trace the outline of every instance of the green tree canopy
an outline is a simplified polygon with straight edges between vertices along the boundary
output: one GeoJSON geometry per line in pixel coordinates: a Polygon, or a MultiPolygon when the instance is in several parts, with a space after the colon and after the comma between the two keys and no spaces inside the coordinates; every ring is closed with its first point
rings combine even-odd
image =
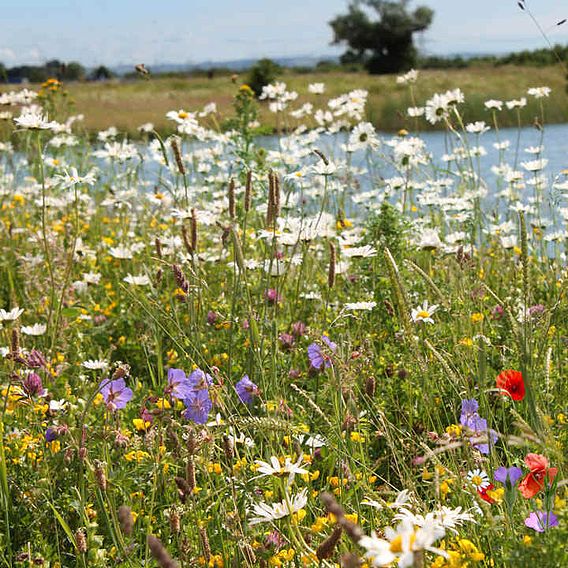
{"type": "Polygon", "coordinates": [[[410,69],[415,64],[417,53],[414,43],[414,34],[423,31],[429,27],[433,19],[433,10],[422,5],[412,12],[409,8],[409,0],[392,1],[384,0],[353,0],[349,5],[347,14],[338,16],[330,22],[334,35],[334,44],[347,44],[348,49],[341,59],[343,63],[363,63],[371,74],[394,73],[410,69]]]}

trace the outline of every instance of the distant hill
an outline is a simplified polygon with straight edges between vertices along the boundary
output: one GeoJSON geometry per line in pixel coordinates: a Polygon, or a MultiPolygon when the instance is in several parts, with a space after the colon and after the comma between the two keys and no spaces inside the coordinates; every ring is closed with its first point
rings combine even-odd
{"type": "MultiPolygon", "coordinates": [[[[170,64],[166,63],[146,66],[155,74],[178,72],[186,72],[198,70],[205,70],[213,68],[222,68],[237,71],[247,70],[257,62],[259,58],[250,58],[244,59],[220,61],[205,61],[197,63],[175,64],[170,64]]],[[[339,61],[338,56],[320,56],[275,57],[270,59],[283,66],[288,67],[313,67],[319,62],[323,60],[335,62],[339,61]]],[[[134,65],[121,64],[110,68],[115,74],[122,75],[132,72],[134,65]]]]}

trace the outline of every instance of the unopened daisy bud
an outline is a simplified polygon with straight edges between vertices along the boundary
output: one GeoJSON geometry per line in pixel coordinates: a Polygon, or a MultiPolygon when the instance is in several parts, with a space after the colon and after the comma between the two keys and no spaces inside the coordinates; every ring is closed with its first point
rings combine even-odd
{"type": "Polygon", "coordinates": [[[205,527],[199,527],[199,533],[203,551],[203,555],[207,563],[209,563],[211,556],[211,550],[207,532],[205,527]]]}
{"type": "Polygon", "coordinates": [[[235,204],[235,182],[232,177],[229,182],[228,192],[229,212],[229,218],[234,219],[236,215],[235,204]]]}
{"type": "Polygon", "coordinates": [[[336,265],[336,252],[334,244],[330,240],[329,245],[330,255],[328,271],[328,286],[331,290],[335,283],[336,265]]]}
{"type": "Polygon", "coordinates": [[[174,137],[171,142],[171,146],[173,151],[174,157],[178,170],[181,175],[185,175],[186,173],[185,166],[184,166],[178,141],[174,137]]]}
{"type": "Polygon", "coordinates": [[[174,508],[172,508],[169,513],[169,522],[171,531],[175,534],[179,534],[181,530],[181,524],[179,512],[174,508]]]}
{"type": "Polygon", "coordinates": [[[171,557],[159,539],[153,535],[148,535],[147,541],[149,549],[152,555],[158,564],[160,568],[178,568],[178,564],[171,557]]]}
{"type": "Polygon", "coordinates": [[[94,474],[96,483],[100,490],[104,492],[107,488],[107,480],[106,475],[104,469],[104,463],[96,460],[94,474]]]}
{"type": "Polygon", "coordinates": [[[131,535],[133,530],[134,521],[132,516],[131,509],[125,505],[121,505],[118,510],[118,517],[121,529],[124,535],[131,535]]]}
{"type": "Polygon", "coordinates": [[[372,376],[371,376],[366,378],[365,385],[365,392],[367,396],[372,397],[375,395],[376,387],[376,382],[374,377],[372,376]]]}
{"type": "Polygon", "coordinates": [[[252,172],[250,169],[247,173],[247,177],[246,181],[244,201],[244,209],[246,213],[250,210],[252,203],[252,172]]]}
{"type": "Polygon", "coordinates": [[[331,534],[327,539],[322,542],[316,550],[316,556],[320,561],[326,559],[330,558],[333,554],[335,548],[341,537],[343,529],[339,524],[334,527],[334,529],[331,534]]]}
{"type": "Polygon", "coordinates": [[[88,549],[87,544],[87,540],[86,535],[84,529],[80,528],[75,533],[75,542],[77,550],[80,554],[85,554],[88,549]]]}

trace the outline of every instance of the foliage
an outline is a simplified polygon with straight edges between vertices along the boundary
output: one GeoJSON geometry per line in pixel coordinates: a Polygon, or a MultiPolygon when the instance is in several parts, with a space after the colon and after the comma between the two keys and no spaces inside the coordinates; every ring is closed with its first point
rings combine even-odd
{"type": "Polygon", "coordinates": [[[262,92],[262,88],[274,82],[277,77],[282,71],[282,67],[270,59],[265,58],[258,61],[250,70],[248,76],[247,83],[258,98],[262,92]]]}
{"type": "Polygon", "coordinates": [[[339,44],[344,43],[348,44],[348,49],[341,59],[343,64],[364,63],[369,72],[373,74],[395,73],[407,70],[415,65],[417,53],[414,43],[414,34],[426,30],[432,22],[433,10],[423,6],[419,7],[413,12],[409,12],[407,0],[394,1],[380,0],[358,0],[350,2],[347,14],[337,17],[330,22],[334,35],[334,43],[339,44]],[[378,19],[370,19],[367,9],[375,14],[378,19]]]}

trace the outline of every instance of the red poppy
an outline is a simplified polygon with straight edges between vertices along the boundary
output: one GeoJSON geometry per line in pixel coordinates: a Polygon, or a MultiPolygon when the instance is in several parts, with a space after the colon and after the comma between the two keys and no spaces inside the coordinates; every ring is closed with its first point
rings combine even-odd
{"type": "Polygon", "coordinates": [[[553,481],[557,473],[557,468],[549,468],[547,458],[538,454],[529,453],[525,458],[525,464],[529,467],[530,471],[519,484],[519,489],[524,498],[530,499],[540,492],[544,487],[545,481],[548,477],[550,483],[553,481]]]}
{"type": "Polygon", "coordinates": [[[497,389],[500,389],[502,394],[510,396],[514,401],[519,401],[524,400],[525,392],[524,380],[521,372],[510,369],[501,372],[497,377],[496,382],[497,389]]]}
{"type": "Polygon", "coordinates": [[[485,501],[491,504],[495,503],[495,500],[486,492],[491,491],[494,489],[494,485],[490,483],[486,487],[478,489],[477,491],[480,497],[485,501]]]}

